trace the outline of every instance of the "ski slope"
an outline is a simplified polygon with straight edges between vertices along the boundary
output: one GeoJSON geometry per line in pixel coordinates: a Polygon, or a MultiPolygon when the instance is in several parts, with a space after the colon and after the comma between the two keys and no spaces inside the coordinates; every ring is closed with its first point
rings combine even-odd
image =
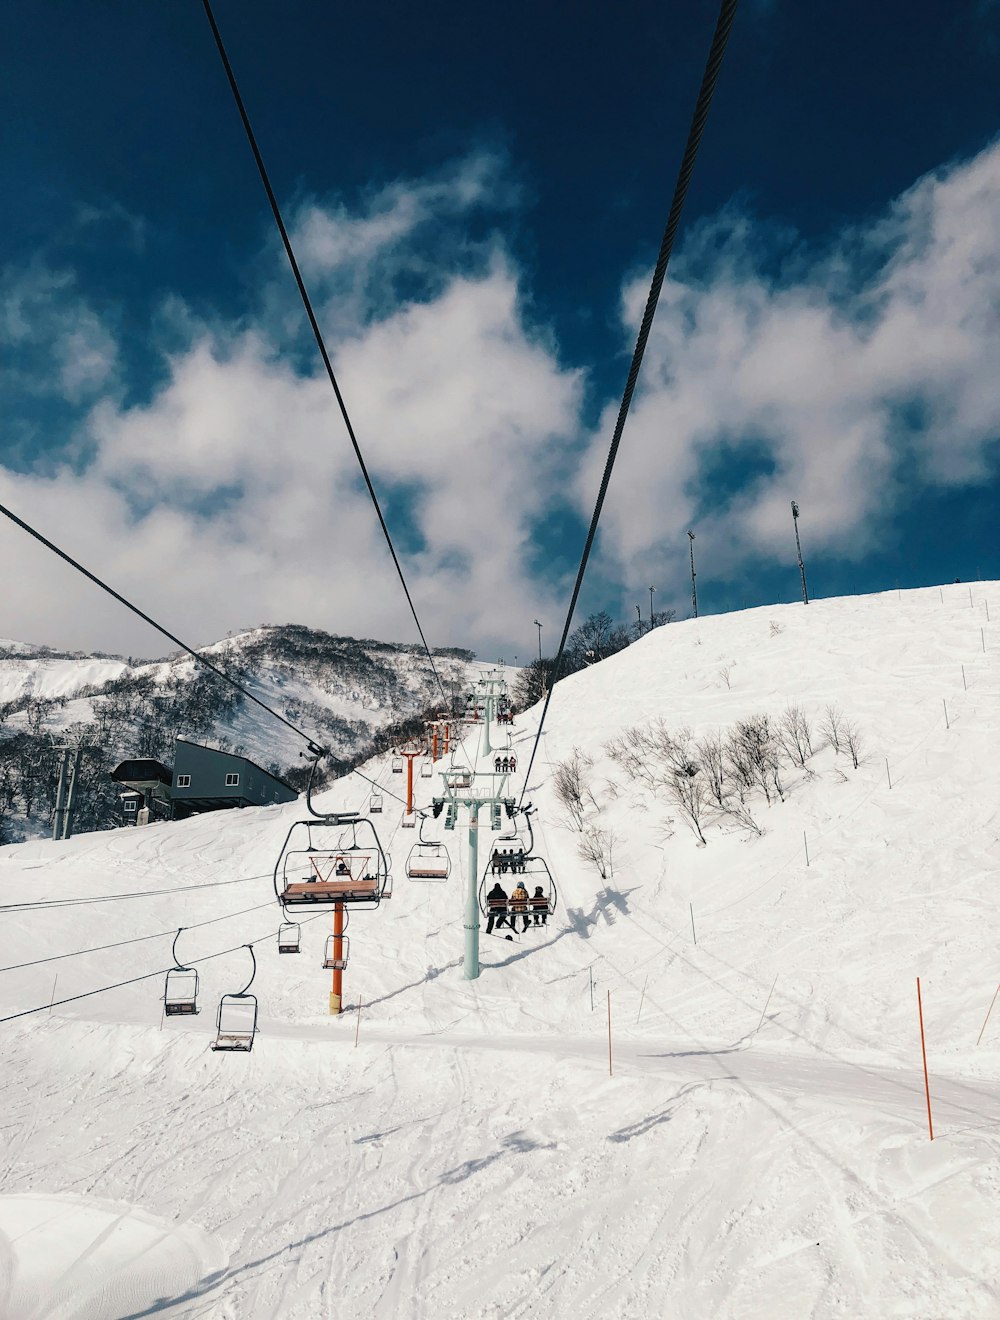
{"type": "MultiPolygon", "coordinates": [[[[0,949],[0,971],[0,1017],[56,1001],[49,1011],[0,1023],[0,1315],[11,1320],[122,1320],[144,1316],[249,1320],[681,1317],[685,1320],[771,1320],[775,1317],[994,1317],[1000,1314],[1000,1256],[993,1216],[1000,1177],[1000,1008],[976,1043],[1000,975],[993,918],[1000,867],[1000,628],[1000,583],[980,583],[767,608],[673,624],[558,686],[526,794],[537,806],[536,842],[558,880],[559,906],[547,929],[512,941],[482,936],[482,978],[462,980],[466,851],[461,832],[447,835],[454,868],[447,883],[407,881],[403,864],[412,841],[388,795],[382,822],[393,858],[394,894],[378,911],[353,914],[345,1014],[328,1017],[329,974],[319,968],[331,913],[303,918],[303,953],[278,957],[271,869],[298,804],[0,849],[0,903],[137,894],[141,897],[3,913],[0,949]],[[655,718],[704,733],[762,711],[776,716],[796,701],[818,726],[829,702],[857,723],[864,753],[858,769],[817,741],[807,772],[788,773],[785,802],[751,804],[763,834],[712,824],[702,847],[675,809],[625,778],[604,747],[614,735],[655,718]],[[587,823],[613,836],[613,872],[605,882],[577,853],[579,835],[554,793],[551,771],[577,747],[589,757],[587,823]],[[247,980],[246,940],[257,944],[260,1033],[248,1057],[209,1050],[218,996],[247,980]],[[200,959],[203,1010],[196,1019],[161,1019],[163,978],[178,925],[182,960],[200,959]],[[935,1140],[928,1140],[915,978],[921,977],[935,1140]],[[73,1001],[80,993],[154,972],[139,983],[73,1001]],[[140,938],[141,942],[41,963],[61,954],[140,938]]],[[[321,797],[323,807],[365,807],[369,788],[353,775],[321,797]]],[[[522,788],[538,711],[520,716],[513,732],[522,788]]],[[[367,770],[398,793],[402,778],[380,761],[367,770]]],[[[428,802],[436,781],[417,779],[418,801],[428,802]]]]}

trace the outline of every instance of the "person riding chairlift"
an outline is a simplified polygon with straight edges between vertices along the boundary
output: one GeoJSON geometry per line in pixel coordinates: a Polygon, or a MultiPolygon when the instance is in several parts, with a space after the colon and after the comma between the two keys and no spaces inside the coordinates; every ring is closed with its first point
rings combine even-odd
{"type": "Polygon", "coordinates": [[[491,935],[495,923],[497,927],[508,924],[507,909],[507,893],[497,882],[487,895],[488,921],[486,933],[491,935]]]}
{"type": "Polygon", "coordinates": [[[524,923],[522,930],[527,930],[531,922],[528,910],[529,895],[520,880],[510,896],[511,929],[516,932],[516,917],[522,914],[524,923]]]}
{"type": "Polygon", "coordinates": [[[548,907],[548,900],[541,886],[537,886],[530,900],[530,905],[534,918],[534,926],[547,925],[548,907]]]}
{"type": "Polygon", "coordinates": [[[344,858],[340,858],[337,863],[335,873],[338,876],[350,876],[350,870],[344,858]]]}
{"type": "Polygon", "coordinates": [[[501,756],[497,755],[494,762],[496,772],[499,773],[501,769],[501,756]]]}

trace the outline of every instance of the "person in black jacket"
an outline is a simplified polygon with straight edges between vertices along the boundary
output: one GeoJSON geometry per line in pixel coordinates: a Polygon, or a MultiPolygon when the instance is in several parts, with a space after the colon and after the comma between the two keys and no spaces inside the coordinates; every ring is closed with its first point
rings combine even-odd
{"type": "Polygon", "coordinates": [[[533,914],[535,926],[547,925],[548,907],[548,899],[541,886],[537,886],[530,900],[530,906],[533,914]]]}
{"type": "Polygon", "coordinates": [[[486,933],[491,935],[495,923],[497,927],[508,924],[507,909],[507,893],[497,881],[487,895],[488,922],[486,933]]]}

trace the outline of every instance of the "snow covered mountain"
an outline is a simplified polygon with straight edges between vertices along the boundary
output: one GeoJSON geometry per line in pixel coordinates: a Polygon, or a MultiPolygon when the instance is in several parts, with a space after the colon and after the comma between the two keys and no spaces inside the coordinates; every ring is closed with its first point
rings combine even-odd
{"type": "MultiPolygon", "coordinates": [[[[50,748],[59,741],[80,742],[101,750],[88,754],[77,829],[105,828],[118,822],[119,796],[107,773],[124,756],[152,756],[169,763],[174,734],[238,752],[278,774],[292,774],[301,767],[302,739],[184,655],[153,663],[139,663],[119,657],[58,653],[42,647],[0,640],[0,776],[9,788],[0,798],[0,819],[7,816],[8,830],[44,833],[52,812],[58,763],[50,748]]],[[[440,690],[420,647],[335,636],[296,625],[248,630],[204,649],[206,656],[348,763],[371,744],[378,731],[440,703],[440,690]]],[[[434,659],[447,694],[465,687],[473,655],[457,648],[436,651],[434,659]]]]}
{"type": "MultiPolygon", "coordinates": [[[[981,1320],[1000,1314],[1000,1251],[993,1228],[1000,1149],[1000,1015],[986,1016],[999,979],[993,921],[1000,866],[1000,584],[993,582],[767,608],[673,624],[559,685],[530,778],[525,779],[538,710],[520,716],[511,734],[521,787],[537,807],[536,844],[553,871],[560,901],[547,925],[507,939],[482,936],[482,977],[461,979],[468,849],[464,830],[444,834],[453,868],[443,884],[405,878],[412,837],[392,810],[375,819],[393,858],[393,899],[351,919],[346,1014],[327,1016],[328,974],[319,969],[330,913],[302,919],[303,953],[279,957],[270,873],[299,804],[0,849],[0,1089],[5,1139],[0,1211],[0,1315],[18,1320],[47,1311],[74,1320],[117,1320],[142,1314],[224,1320],[555,1317],[747,1320],[884,1316],[981,1320]],[[248,941],[256,941],[260,1033],[249,1056],[211,1053],[215,1004],[249,977],[248,941]],[[201,1015],[162,1020],[163,977],[179,925],[178,957],[201,971],[201,1015]],[[920,978],[935,1140],[929,1141],[916,990],[920,978]],[[721,797],[715,791],[713,748],[722,748],[721,797]]],[[[329,808],[366,808],[370,786],[349,774],[321,798],[329,808]]],[[[365,768],[390,793],[399,781],[381,758],[365,768]]],[[[417,780],[422,803],[437,790],[437,778],[417,780]]],[[[473,729],[458,759],[480,755],[473,729]]]]}

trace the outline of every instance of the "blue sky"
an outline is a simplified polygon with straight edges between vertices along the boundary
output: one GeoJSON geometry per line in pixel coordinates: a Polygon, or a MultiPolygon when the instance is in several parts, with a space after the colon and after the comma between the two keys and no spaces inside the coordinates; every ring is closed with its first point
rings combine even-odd
{"type": "MultiPolygon", "coordinates": [[[[317,304],[358,434],[370,460],[432,641],[530,655],[537,616],[556,634],[595,490],[716,12],[715,3],[472,7],[216,1],[216,13],[317,304]]],[[[687,609],[687,527],[695,527],[703,612],[795,598],[799,587],[788,501],[797,498],[812,593],[823,596],[1000,574],[995,518],[1000,484],[1000,282],[999,5],[744,1],[735,25],[583,604],[630,617],[655,583],[658,603],[687,609]]],[[[0,335],[3,360],[0,498],[196,643],[249,624],[294,620],[338,631],[407,639],[413,631],[312,350],[200,3],[47,5],[11,0],[4,14],[0,335]]],[[[5,579],[0,634],[59,645],[158,653],[161,643],[14,530],[0,527],[5,579]]]]}

